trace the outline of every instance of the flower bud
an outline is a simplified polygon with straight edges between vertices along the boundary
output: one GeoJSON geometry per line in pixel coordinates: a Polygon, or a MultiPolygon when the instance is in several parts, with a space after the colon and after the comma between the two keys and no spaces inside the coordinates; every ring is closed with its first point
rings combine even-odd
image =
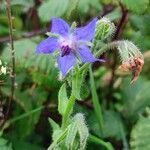
{"type": "Polygon", "coordinates": [[[102,19],[98,20],[96,24],[95,35],[95,39],[98,40],[103,40],[107,38],[113,34],[115,30],[115,27],[113,23],[108,19],[104,17],[102,19]]]}
{"type": "Polygon", "coordinates": [[[121,41],[119,42],[118,43],[118,48],[122,63],[119,67],[122,71],[131,72],[132,74],[132,78],[131,83],[135,82],[137,80],[140,73],[142,69],[144,62],[143,56],[138,48],[132,43],[128,41],[121,41]]]}

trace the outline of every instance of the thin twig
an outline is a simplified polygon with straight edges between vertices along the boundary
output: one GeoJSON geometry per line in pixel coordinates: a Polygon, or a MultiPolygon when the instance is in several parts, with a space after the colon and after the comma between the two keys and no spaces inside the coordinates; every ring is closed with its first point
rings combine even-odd
{"type": "MultiPolygon", "coordinates": [[[[28,32],[23,33],[21,36],[17,37],[13,37],[13,40],[18,40],[26,38],[31,38],[36,36],[45,34],[47,30],[48,29],[42,29],[40,30],[39,30],[28,32]]],[[[7,37],[1,37],[0,39],[0,43],[4,43],[9,41],[10,40],[9,36],[5,36],[7,37]]]]}
{"type": "Polygon", "coordinates": [[[120,38],[121,35],[126,24],[128,20],[128,10],[124,8],[124,7],[120,2],[121,13],[122,11],[122,17],[121,17],[118,25],[114,36],[113,35],[113,40],[115,40],[119,38],[120,38]]]}
{"type": "Polygon", "coordinates": [[[11,49],[11,55],[12,67],[11,76],[10,74],[11,80],[11,94],[10,99],[8,103],[8,108],[6,113],[5,120],[7,120],[7,119],[11,105],[12,100],[13,100],[15,89],[15,52],[13,38],[13,27],[12,22],[11,9],[10,0],[6,0],[6,11],[8,19],[9,29],[9,37],[11,49]]]}

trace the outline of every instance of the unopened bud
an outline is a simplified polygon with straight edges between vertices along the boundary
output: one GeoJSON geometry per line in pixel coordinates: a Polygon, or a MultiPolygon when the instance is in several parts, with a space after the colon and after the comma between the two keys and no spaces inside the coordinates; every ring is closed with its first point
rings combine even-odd
{"type": "Polygon", "coordinates": [[[104,17],[102,19],[98,20],[96,24],[95,35],[95,39],[98,40],[103,40],[107,38],[113,34],[115,30],[115,27],[113,23],[108,19],[104,17]]]}

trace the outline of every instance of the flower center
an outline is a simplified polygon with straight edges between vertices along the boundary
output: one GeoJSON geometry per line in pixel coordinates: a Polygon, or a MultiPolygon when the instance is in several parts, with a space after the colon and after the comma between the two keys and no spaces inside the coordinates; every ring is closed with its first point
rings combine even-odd
{"type": "Polygon", "coordinates": [[[61,37],[59,40],[61,52],[61,57],[66,56],[64,55],[69,55],[72,50],[73,52],[76,48],[76,41],[73,35],[69,35],[66,37],[61,37]]]}
{"type": "Polygon", "coordinates": [[[69,55],[71,51],[71,48],[67,45],[63,46],[61,48],[62,53],[61,51],[61,57],[66,56],[64,55],[69,55]]]}

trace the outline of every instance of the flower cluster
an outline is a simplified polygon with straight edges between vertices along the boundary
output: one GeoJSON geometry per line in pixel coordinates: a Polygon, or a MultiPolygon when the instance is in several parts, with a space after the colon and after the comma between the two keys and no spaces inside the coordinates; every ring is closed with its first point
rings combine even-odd
{"type": "Polygon", "coordinates": [[[49,37],[41,42],[37,47],[36,49],[36,53],[40,54],[41,53],[48,54],[52,53],[57,50],[59,51],[59,55],[57,57],[57,61],[59,69],[60,70],[62,75],[65,76],[69,71],[78,61],[78,60],[84,62],[84,63],[88,62],[103,61],[94,57],[90,51],[90,49],[87,43],[92,41],[94,36],[96,23],[97,22],[97,18],[95,18],[85,26],[83,27],[82,27],[71,29],[67,22],[59,18],[54,18],[50,21],[52,21],[52,24],[51,33],[58,35],[49,37]]]}

